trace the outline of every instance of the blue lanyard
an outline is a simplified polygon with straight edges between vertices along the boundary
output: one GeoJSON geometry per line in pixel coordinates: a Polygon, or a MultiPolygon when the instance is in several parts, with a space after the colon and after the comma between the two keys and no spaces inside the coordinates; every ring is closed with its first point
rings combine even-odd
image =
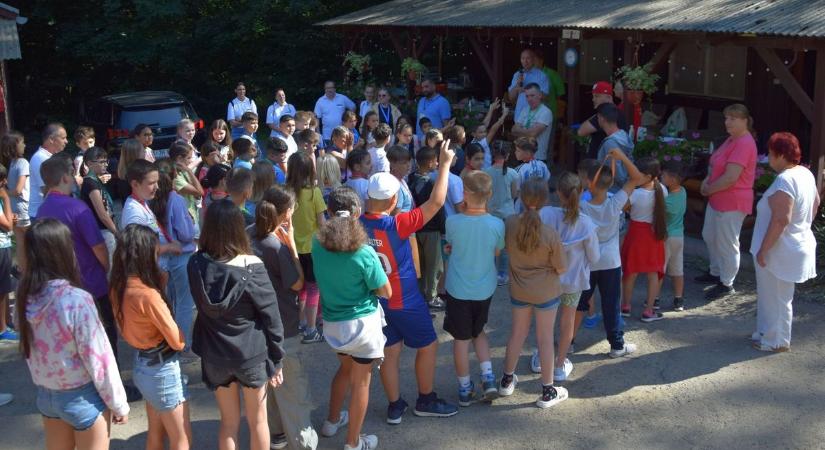
{"type": "Polygon", "coordinates": [[[379,104],[378,109],[384,119],[386,124],[390,124],[391,125],[392,120],[391,107],[387,107],[386,110],[379,104]]]}

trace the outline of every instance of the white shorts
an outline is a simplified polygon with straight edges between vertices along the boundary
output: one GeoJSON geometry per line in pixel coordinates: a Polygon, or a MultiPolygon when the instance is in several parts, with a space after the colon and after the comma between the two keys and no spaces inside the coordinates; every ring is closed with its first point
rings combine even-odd
{"type": "Polygon", "coordinates": [[[356,358],[375,359],[384,357],[384,349],[386,338],[383,332],[383,328],[386,324],[383,311],[379,303],[377,310],[372,314],[353,320],[333,322],[324,321],[324,337],[328,344],[338,353],[349,355],[356,358]]]}
{"type": "Polygon", "coordinates": [[[683,254],[684,248],[684,237],[668,237],[665,244],[665,271],[668,276],[684,276],[683,268],[684,264],[683,254]]]}

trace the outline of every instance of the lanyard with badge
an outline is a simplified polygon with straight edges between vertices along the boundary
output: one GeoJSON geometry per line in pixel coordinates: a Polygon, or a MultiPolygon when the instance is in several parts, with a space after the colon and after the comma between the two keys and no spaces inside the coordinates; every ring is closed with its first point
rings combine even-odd
{"type": "Polygon", "coordinates": [[[389,124],[391,125],[392,119],[392,114],[391,107],[387,107],[385,111],[382,105],[378,104],[378,109],[381,114],[382,118],[384,119],[384,123],[389,124]]]}
{"type": "Polygon", "coordinates": [[[534,109],[536,110],[532,110],[528,111],[527,118],[525,122],[524,127],[525,129],[529,129],[531,127],[533,120],[535,116],[538,112],[539,108],[534,109]]]}
{"type": "Polygon", "coordinates": [[[149,220],[149,224],[148,226],[157,232],[160,232],[166,240],[170,243],[174,241],[163,226],[161,226],[154,213],[148,206],[145,201],[142,200],[133,193],[131,195],[132,199],[136,201],[145,211],[149,220]]]}

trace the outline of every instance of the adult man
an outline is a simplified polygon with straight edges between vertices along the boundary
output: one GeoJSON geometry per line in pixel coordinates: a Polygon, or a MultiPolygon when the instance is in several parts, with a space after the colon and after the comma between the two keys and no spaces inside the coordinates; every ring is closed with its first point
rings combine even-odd
{"type": "Polygon", "coordinates": [[[254,101],[250,98],[246,97],[246,89],[243,82],[239,82],[235,88],[236,98],[229,102],[227,112],[227,120],[232,128],[231,133],[233,140],[239,138],[243,133],[243,126],[241,120],[244,113],[248,111],[254,112],[257,116],[257,107],[254,101]]]}
{"type": "Polygon", "coordinates": [[[342,116],[345,110],[355,110],[355,105],[353,101],[343,94],[337,94],[334,81],[327,81],[324,85],[325,94],[318,99],[314,108],[314,113],[321,123],[321,131],[324,141],[330,141],[332,130],[336,127],[341,125],[342,116]]]}
{"type": "Polygon", "coordinates": [[[523,90],[527,104],[520,114],[516,116],[514,125],[510,132],[516,137],[531,137],[536,139],[537,143],[537,150],[535,155],[535,159],[545,161],[551,161],[552,155],[548,154],[548,149],[551,133],[551,125],[553,122],[553,116],[551,111],[547,106],[542,103],[543,94],[539,86],[535,83],[528,83],[523,90]]]}
{"type": "Polygon", "coordinates": [[[536,56],[534,51],[530,49],[524,49],[520,57],[522,68],[514,74],[509,89],[508,94],[511,101],[515,101],[514,117],[518,118],[527,106],[526,94],[525,92],[528,85],[532,84],[536,84],[543,95],[548,95],[550,82],[546,74],[539,68],[535,66],[536,56]]]}
{"type": "Polygon", "coordinates": [[[364,99],[359,106],[358,113],[362,121],[368,111],[372,109],[375,104],[375,87],[372,85],[367,85],[364,90],[365,101],[364,99]]]}
{"type": "Polygon", "coordinates": [[[294,117],[288,114],[285,114],[279,117],[279,127],[273,131],[273,136],[284,141],[287,145],[287,149],[286,158],[288,159],[293,153],[297,152],[297,145],[293,137],[293,133],[295,132],[296,124],[294,117]]]}
{"type": "MultiPolygon", "coordinates": [[[[587,158],[596,158],[602,143],[606,136],[605,132],[600,128],[597,117],[597,113],[592,116],[582,123],[577,132],[578,136],[591,136],[591,139],[587,154],[587,158]]],[[[603,81],[599,81],[593,85],[592,94],[592,100],[594,109],[598,109],[601,104],[613,104],[613,87],[609,82],[603,81]]],[[[620,114],[617,123],[618,127],[626,132],[628,128],[624,114],[620,114]]]]}
{"type": "Polygon", "coordinates": [[[397,106],[390,103],[392,99],[388,89],[384,88],[378,89],[378,103],[373,104],[370,110],[378,113],[379,123],[384,123],[389,125],[395,131],[397,122],[401,115],[401,113],[397,106]]]}
{"type": "Polygon", "coordinates": [[[43,179],[41,175],[41,165],[55,154],[63,151],[68,142],[67,137],[67,133],[63,125],[59,123],[50,123],[45,128],[42,134],[42,144],[34,154],[30,161],[30,189],[29,214],[32,221],[37,217],[39,208],[43,202],[45,196],[43,179]]]}
{"type": "MultiPolygon", "coordinates": [[[[599,161],[604,161],[606,157],[612,149],[619,149],[632,159],[632,153],[634,145],[627,132],[618,126],[618,121],[623,115],[616,105],[609,103],[602,103],[597,109],[597,118],[600,129],[606,134],[606,138],[603,139],[596,155],[599,161]]],[[[610,192],[617,192],[626,182],[628,178],[627,170],[623,165],[621,161],[617,161],[613,187],[609,188],[610,192]]]]}
{"type": "Polygon", "coordinates": [[[296,108],[292,105],[287,103],[285,97],[285,93],[283,89],[280,88],[276,90],[275,101],[267,108],[266,123],[272,131],[271,132],[270,137],[276,137],[277,131],[279,128],[279,119],[284,115],[289,115],[293,117],[296,113],[296,108]]]}
{"type": "Polygon", "coordinates": [[[416,130],[420,138],[424,138],[420,126],[420,119],[425,116],[430,120],[433,128],[442,129],[451,117],[451,108],[448,100],[436,92],[434,80],[426,79],[421,83],[421,89],[423,96],[419,101],[417,111],[416,130]]]}

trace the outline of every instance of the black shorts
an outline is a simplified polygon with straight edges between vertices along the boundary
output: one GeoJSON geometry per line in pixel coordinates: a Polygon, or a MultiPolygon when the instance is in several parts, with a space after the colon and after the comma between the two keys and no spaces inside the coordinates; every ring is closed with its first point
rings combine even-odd
{"type": "Polygon", "coordinates": [[[0,295],[4,295],[13,292],[16,287],[13,279],[11,275],[12,263],[12,248],[0,248],[0,295]]]}
{"type": "Polygon", "coordinates": [[[492,297],[482,300],[468,300],[456,299],[447,292],[446,297],[445,319],[444,320],[443,329],[452,335],[455,340],[467,340],[475,338],[482,332],[488,320],[489,309],[492,297]]]}
{"type": "Polygon", "coordinates": [[[220,387],[228,387],[231,383],[235,382],[239,383],[243,387],[256,389],[265,385],[275,374],[275,366],[271,361],[267,359],[248,368],[229,368],[211,364],[203,358],[201,362],[202,372],[202,378],[207,388],[213,391],[220,387]]]}
{"type": "Polygon", "coordinates": [[[349,356],[355,363],[363,365],[368,365],[372,364],[376,360],[372,358],[364,358],[352,356],[345,353],[339,353],[341,352],[337,353],[337,354],[344,357],[349,356]]]}
{"type": "Polygon", "coordinates": [[[313,263],[312,258],[310,252],[305,254],[299,254],[299,262],[301,266],[304,276],[305,282],[310,282],[315,283],[316,281],[313,270],[313,263]]]}

